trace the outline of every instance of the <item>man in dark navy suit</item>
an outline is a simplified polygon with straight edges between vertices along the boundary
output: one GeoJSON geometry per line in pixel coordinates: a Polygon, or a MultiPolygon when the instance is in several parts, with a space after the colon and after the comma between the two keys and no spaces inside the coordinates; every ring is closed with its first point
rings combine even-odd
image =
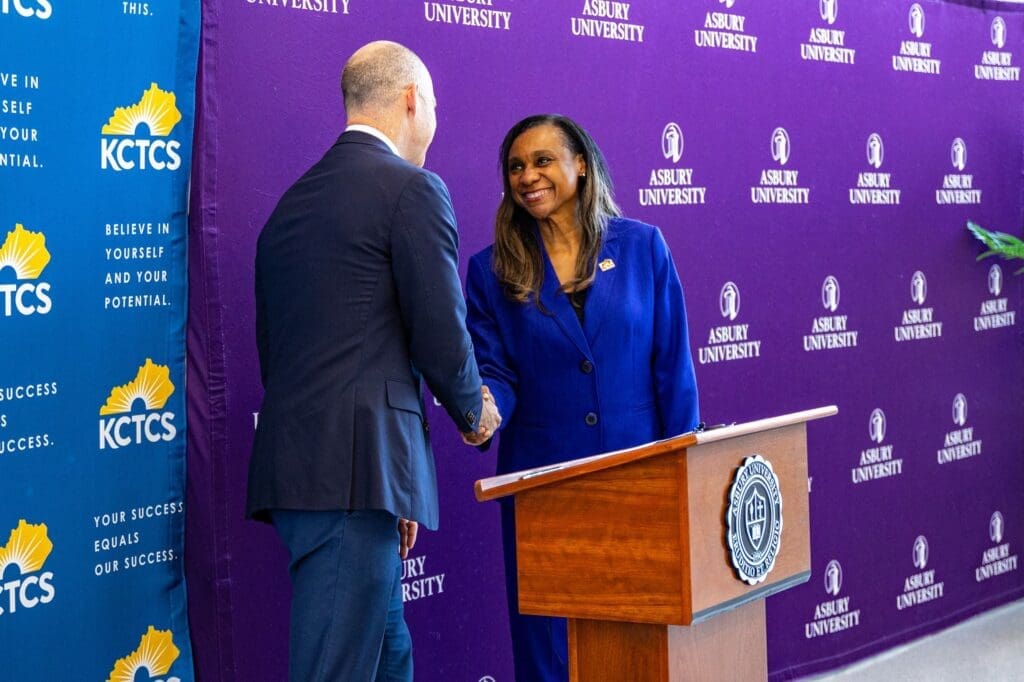
{"type": "Polygon", "coordinates": [[[264,396],[250,464],[247,516],[272,523],[289,551],[293,594],[288,675],[293,682],[412,680],[411,640],[403,618],[400,562],[414,542],[419,522],[436,529],[438,520],[436,478],[421,390],[423,378],[470,444],[487,440],[501,422],[493,401],[481,381],[464,321],[465,305],[458,276],[456,223],[448,192],[440,178],[421,168],[437,124],[431,75],[417,56],[397,43],[375,42],[360,48],[346,64],[341,78],[348,126],[335,145],[284,194],[259,237],[256,261],[256,327],[264,396]]]}

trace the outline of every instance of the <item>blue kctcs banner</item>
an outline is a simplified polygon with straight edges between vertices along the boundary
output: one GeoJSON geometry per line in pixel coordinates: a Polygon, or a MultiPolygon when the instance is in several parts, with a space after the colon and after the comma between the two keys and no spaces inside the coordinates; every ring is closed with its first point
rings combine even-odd
{"type": "Polygon", "coordinates": [[[117,1],[3,0],[0,4],[0,292],[0,479],[4,484],[0,510],[0,680],[186,681],[194,679],[184,584],[186,213],[192,144],[200,0],[117,1]]]}

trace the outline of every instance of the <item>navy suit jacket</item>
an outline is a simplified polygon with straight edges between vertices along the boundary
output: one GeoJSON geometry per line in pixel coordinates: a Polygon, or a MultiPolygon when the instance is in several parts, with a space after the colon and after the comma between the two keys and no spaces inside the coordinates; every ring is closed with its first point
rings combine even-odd
{"type": "Polygon", "coordinates": [[[381,141],[363,132],[345,132],[333,147],[284,194],[259,236],[256,260],[256,329],[264,395],[249,470],[247,516],[265,520],[272,509],[313,510],[381,509],[436,529],[438,518],[436,478],[421,390],[422,377],[462,432],[475,431],[481,410],[480,379],[465,322],[465,306],[457,270],[457,231],[448,191],[439,177],[399,158],[381,141]]]}
{"type": "Polygon", "coordinates": [[[547,313],[533,303],[510,302],[492,270],[492,246],[471,258],[468,279],[468,321],[484,383],[490,387],[503,418],[498,457],[498,472],[503,473],[638,445],[692,430],[698,423],[697,389],[689,344],[683,293],[668,247],[658,229],[633,220],[611,219],[598,260],[599,266],[585,304],[584,323],[582,327],[567,296],[559,290],[558,279],[546,254],[544,276],[539,298],[547,313]]]}

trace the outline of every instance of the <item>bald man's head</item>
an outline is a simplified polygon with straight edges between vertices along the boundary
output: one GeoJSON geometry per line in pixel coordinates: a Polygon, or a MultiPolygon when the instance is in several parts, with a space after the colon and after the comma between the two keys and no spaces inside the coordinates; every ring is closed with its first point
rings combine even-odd
{"type": "Polygon", "coordinates": [[[422,88],[429,82],[429,75],[424,65],[417,55],[407,48],[397,43],[388,41],[376,41],[363,46],[353,54],[343,69],[341,83],[346,111],[349,116],[356,114],[375,114],[391,105],[405,87],[413,83],[422,88]]]}

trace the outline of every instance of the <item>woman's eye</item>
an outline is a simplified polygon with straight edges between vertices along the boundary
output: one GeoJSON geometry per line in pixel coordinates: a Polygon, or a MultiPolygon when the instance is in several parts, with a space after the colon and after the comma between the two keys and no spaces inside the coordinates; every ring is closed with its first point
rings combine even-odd
{"type": "Polygon", "coordinates": [[[536,162],[538,166],[542,166],[547,165],[550,163],[550,159],[547,157],[539,157],[536,162]]]}

